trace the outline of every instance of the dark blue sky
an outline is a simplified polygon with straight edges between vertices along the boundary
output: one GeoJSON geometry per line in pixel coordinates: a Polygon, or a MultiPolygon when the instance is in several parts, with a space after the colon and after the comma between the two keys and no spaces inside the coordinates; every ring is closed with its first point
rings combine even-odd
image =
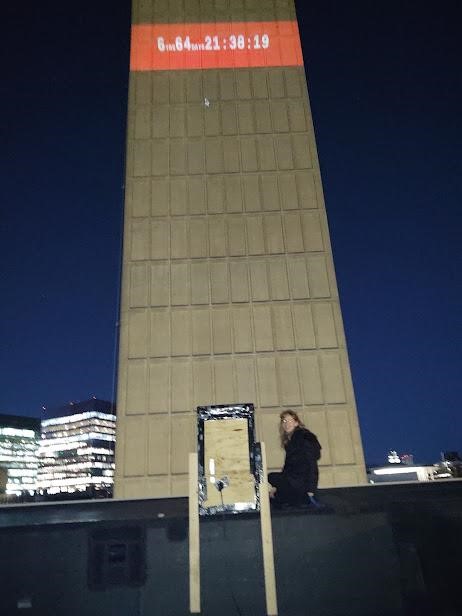
{"type": "MultiPolygon", "coordinates": [[[[435,461],[441,449],[462,449],[461,301],[462,141],[461,12],[453,2],[430,6],[405,0],[388,2],[315,0],[301,3],[299,18],[339,288],[366,457],[369,462],[382,461],[390,448],[413,453],[421,461],[435,461]]],[[[91,5],[56,2],[12,3],[4,10],[2,36],[4,62],[0,90],[2,121],[0,225],[0,326],[0,412],[38,416],[42,407],[91,397],[112,398],[120,265],[129,37],[129,2],[102,0],[91,5]]]]}

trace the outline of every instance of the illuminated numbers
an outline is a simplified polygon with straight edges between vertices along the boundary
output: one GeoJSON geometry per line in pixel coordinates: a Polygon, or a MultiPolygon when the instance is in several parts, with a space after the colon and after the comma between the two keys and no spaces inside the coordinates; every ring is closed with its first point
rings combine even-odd
{"type": "Polygon", "coordinates": [[[240,50],[244,49],[245,45],[245,39],[243,35],[239,35],[237,38],[237,46],[240,50]]]}
{"type": "MultiPolygon", "coordinates": [[[[207,51],[221,51],[219,35],[212,36],[208,35],[204,37],[204,43],[191,43],[189,35],[184,38],[181,36],[176,36],[174,42],[165,42],[165,38],[161,36],[157,37],[157,47],[159,52],[185,51],[196,51],[201,49],[207,51]]],[[[257,50],[269,48],[270,43],[269,34],[258,35],[257,33],[247,40],[243,34],[237,35],[230,35],[228,39],[229,50],[244,50],[248,41],[248,49],[253,49],[257,50]]],[[[226,39],[223,40],[224,48],[226,50],[226,39]]]]}
{"type": "Polygon", "coordinates": [[[235,50],[237,47],[237,41],[236,36],[232,35],[229,38],[230,49],[235,50]]]}
{"type": "Polygon", "coordinates": [[[269,37],[267,34],[263,34],[261,38],[262,46],[265,50],[266,49],[269,47],[269,37]]]}
{"type": "Polygon", "coordinates": [[[157,37],[157,46],[159,51],[161,52],[165,51],[165,42],[163,37],[157,37]]]}
{"type": "Polygon", "coordinates": [[[191,49],[191,45],[190,38],[191,37],[187,36],[184,41],[183,44],[184,48],[188,50],[189,52],[191,49]]]}
{"type": "Polygon", "coordinates": [[[177,36],[175,40],[175,47],[177,51],[182,51],[183,49],[183,42],[181,37],[179,36],[177,36]]]}
{"type": "Polygon", "coordinates": [[[254,34],[254,41],[253,48],[255,49],[259,49],[261,48],[260,41],[260,37],[257,33],[255,36],[254,34]]]}

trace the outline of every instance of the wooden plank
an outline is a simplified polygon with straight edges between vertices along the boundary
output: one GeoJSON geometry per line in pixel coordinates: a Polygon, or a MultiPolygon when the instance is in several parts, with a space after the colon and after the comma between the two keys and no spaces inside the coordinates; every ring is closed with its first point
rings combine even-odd
{"type": "Polygon", "coordinates": [[[189,609],[190,613],[197,614],[201,612],[200,601],[200,545],[199,522],[198,487],[198,453],[190,453],[189,456],[189,588],[190,594],[189,609]]]}
{"type": "Polygon", "coordinates": [[[262,472],[260,482],[260,514],[262,545],[264,574],[266,605],[266,610],[267,616],[278,616],[276,584],[273,545],[271,517],[269,495],[269,488],[267,478],[267,469],[265,444],[261,442],[262,472]]]}

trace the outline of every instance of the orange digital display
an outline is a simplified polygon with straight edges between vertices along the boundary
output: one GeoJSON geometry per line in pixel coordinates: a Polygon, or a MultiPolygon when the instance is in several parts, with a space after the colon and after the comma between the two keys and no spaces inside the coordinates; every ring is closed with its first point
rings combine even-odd
{"type": "Polygon", "coordinates": [[[296,66],[303,65],[302,54],[297,22],[291,21],[248,22],[221,22],[178,24],[140,24],[132,26],[130,69],[134,71],[209,69],[252,67],[296,66]]]}

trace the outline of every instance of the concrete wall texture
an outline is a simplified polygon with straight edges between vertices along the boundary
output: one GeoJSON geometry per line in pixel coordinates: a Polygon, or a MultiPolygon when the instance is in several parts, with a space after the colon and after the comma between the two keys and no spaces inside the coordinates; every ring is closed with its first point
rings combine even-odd
{"type": "MultiPolygon", "coordinates": [[[[187,453],[196,450],[195,408],[199,405],[253,402],[256,408],[257,438],[267,444],[269,468],[278,469],[284,461],[278,438],[278,416],[281,409],[294,408],[317,435],[323,448],[320,470],[320,486],[354,485],[365,482],[364,460],[337,289],[304,69],[302,65],[231,69],[130,71],[129,93],[123,273],[121,306],[115,496],[123,498],[178,496],[187,494],[187,453]]],[[[293,0],[169,0],[133,0],[133,24],[296,20],[293,0]]]]}

